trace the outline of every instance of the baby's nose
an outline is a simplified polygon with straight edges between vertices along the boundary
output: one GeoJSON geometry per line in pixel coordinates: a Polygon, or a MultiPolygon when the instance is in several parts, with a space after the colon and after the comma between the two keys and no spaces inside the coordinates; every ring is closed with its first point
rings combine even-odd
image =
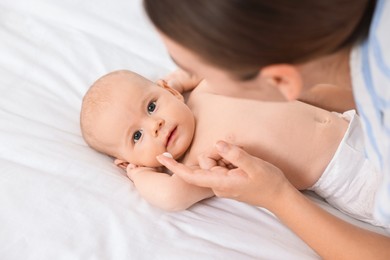
{"type": "Polygon", "coordinates": [[[157,119],[156,121],[155,119],[154,125],[152,131],[153,131],[152,133],[156,138],[159,134],[161,129],[164,125],[165,121],[162,119],[157,119]]]}

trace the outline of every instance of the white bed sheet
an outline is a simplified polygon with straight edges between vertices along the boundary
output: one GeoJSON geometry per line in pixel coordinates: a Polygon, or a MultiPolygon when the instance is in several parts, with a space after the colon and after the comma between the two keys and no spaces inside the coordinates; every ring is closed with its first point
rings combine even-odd
{"type": "MultiPolygon", "coordinates": [[[[168,213],[149,206],[139,195],[122,171],[114,166],[111,159],[90,149],[83,141],[79,128],[79,112],[82,98],[91,83],[100,76],[115,69],[130,69],[152,79],[157,79],[174,68],[161,42],[143,12],[140,0],[103,0],[87,1],[65,0],[1,0],[0,6],[0,259],[116,259],[318,259],[317,255],[295,235],[267,211],[230,200],[214,198],[200,203],[186,211],[178,213],[168,213]]],[[[310,198],[328,210],[355,224],[384,233],[381,229],[350,219],[309,194],[310,198]]]]}

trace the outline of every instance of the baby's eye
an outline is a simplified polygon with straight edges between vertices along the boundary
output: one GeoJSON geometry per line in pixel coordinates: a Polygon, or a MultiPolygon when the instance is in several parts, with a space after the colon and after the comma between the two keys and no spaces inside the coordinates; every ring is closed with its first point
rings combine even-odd
{"type": "Polygon", "coordinates": [[[151,101],[148,105],[147,110],[149,114],[153,113],[156,108],[156,103],[154,100],[152,103],[151,101]]]}
{"type": "Polygon", "coordinates": [[[137,143],[141,137],[142,136],[142,132],[138,130],[139,131],[136,131],[133,135],[133,139],[134,143],[137,143]]]}

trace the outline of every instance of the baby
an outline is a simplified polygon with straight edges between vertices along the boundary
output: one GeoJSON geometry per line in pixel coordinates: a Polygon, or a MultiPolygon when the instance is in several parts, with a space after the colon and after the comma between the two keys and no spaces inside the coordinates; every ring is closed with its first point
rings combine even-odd
{"type": "Polygon", "coordinates": [[[127,173],[141,195],[151,204],[169,211],[177,211],[186,209],[197,202],[215,195],[210,189],[190,185],[177,176],[165,172],[155,157],[164,153],[192,167],[198,167],[198,156],[213,146],[217,141],[222,140],[241,146],[249,153],[273,164],[282,170],[291,183],[299,190],[312,189],[331,204],[356,218],[375,224],[371,217],[375,192],[379,179],[378,174],[373,167],[365,158],[362,145],[359,119],[352,110],[343,116],[300,102],[267,102],[216,95],[210,91],[206,81],[200,81],[190,94],[186,103],[178,89],[186,84],[177,84],[176,88],[169,87],[164,81],[154,83],[133,72],[123,70],[109,73],[96,81],[84,96],[81,113],[81,127],[83,136],[87,143],[96,150],[116,158],[116,164],[127,168],[127,173]],[[343,194],[341,201],[339,194],[343,194]]]}

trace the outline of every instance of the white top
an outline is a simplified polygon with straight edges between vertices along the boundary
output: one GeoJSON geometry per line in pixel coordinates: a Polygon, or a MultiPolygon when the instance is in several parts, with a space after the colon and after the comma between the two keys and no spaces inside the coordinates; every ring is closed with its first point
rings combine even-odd
{"type": "Polygon", "coordinates": [[[390,36],[389,32],[390,28],[390,1],[378,0],[369,34],[368,39],[353,49],[350,62],[352,82],[354,95],[358,111],[362,120],[364,130],[366,150],[366,155],[376,166],[382,172],[383,182],[376,196],[375,217],[380,221],[390,225],[390,36]]]}

